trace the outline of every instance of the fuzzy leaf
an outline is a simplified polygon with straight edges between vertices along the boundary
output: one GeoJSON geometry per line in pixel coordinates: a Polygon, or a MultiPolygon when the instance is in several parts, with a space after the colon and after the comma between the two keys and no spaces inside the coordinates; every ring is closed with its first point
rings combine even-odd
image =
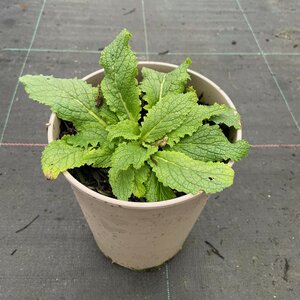
{"type": "Polygon", "coordinates": [[[32,99],[41,103],[45,104],[50,107],[53,112],[57,113],[58,117],[64,120],[72,122],[77,130],[81,130],[87,123],[92,124],[96,127],[101,129],[106,127],[107,123],[104,118],[108,116],[105,108],[101,109],[97,109],[95,106],[95,100],[98,93],[98,89],[83,81],[78,79],[59,79],[51,76],[35,75],[36,76],[26,75],[20,78],[20,82],[24,84],[26,91],[32,99]]]}
{"type": "Polygon", "coordinates": [[[45,176],[49,179],[53,179],[57,178],[60,173],[73,168],[82,166],[86,163],[83,159],[83,157],[86,152],[87,151],[79,147],[74,147],[68,144],[63,140],[58,140],[52,142],[46,146],[42,154],[42,169],[45,176]]]}
{"type": "Polygon", "coordinates": [[[202,124],[203,119],[201,117],[201,109],[202,107],[197,104],[194,104],[188,114],[184,117],[184,120],[182,124],[174,130],[167,134],[168,137],[167,144],[171,146],[172,146],[176,143],[183,137],[187,135],[192,135],[202,124]]]}
{"type": "Polygon", "coordinates": [[[187,135],[191,136],[202,124],[203,120],[211,120],[226,113],[226,112],[230,112],[231,114],[235,114],[235,110],[230,108],[225,105],[221,105],[216,103],[209,106],[201,105],[197,105],[193,106],[189,113],[186,116],[182,125],[177,128],[168,134],[168,140],[167,144],[172,147],[175,143],[178,143],[181,138],[187,135]]]}
{"type": "Polygon", "coordinates": [[[109,182],[112,188],[113,193],[117,198],[118,199],[127,201],[128,199],[131,195],[133,191],[134,187],[134,178],[135,174],[134,170],[131,166],[126,170],[122,170],[112,167],[109,171],[109,182]]]}
{"type": "Polygon", "coordinates": [[[180,126],[183,122],[186,116],[197,101],[197,97],[195,93],[190,93],[174,95],[169,95],[165,97],[150,109],[142,124],[141,133],[141,140],[145,141],[150,143],[162,138],[168,133],[180,126]]]}
{"type": "Polygon", "coordinates": [[[101,83],[101,87],[103,95],[112,111],[116,113],[120,120],[129,119],[136,122],[139,119],[141,107],[139,96],[140,91],[137,85],[136,74],[137,76],[137,60],[128,43],[131,37],[131,35],[125,28],[116,38],[113,42],[106,47],[101,53],[100,62],[105,71],[105,76],[101,83]]]}
{"type": "Polygon", "coordinates": [[[223,104],[214,103],[213,105],[199,105],[198,114],[199,112],[199,117],[201,120],[201,121],[205,120],[209,120],[210,118],[214,116],[218,116],[222,114],[228,110],[228,109],[230,110],[232,109],[223,104]]]}
{"type": "Polygon", "coordinates": [[[102,168],[111,167],[112,165],[111,159],[114,151],[114,147],[109,147],[105,146],[102,148],[94,149],[90,150],[84,154],[83,158],[82,158],[86,164],[92,165],[93,167],[102,168]]]}
{"type": "Polygon", "coordinates": [[[111,141],[116,138],[121,137],[128,140],[136,140],[139,138],[140,134],[140,130],[137,122],[133,122],[133,121],[127,119],[127,120],[120,121],[120,122],[114,125],[111,125],[107,127],[108,132],[108,140],[111,141]]]}
{"type": "Polygon", "coordinates": [[[109,106],[108,106],[104,100],[103,101],[103,102],[99,109],[98,107],[97,110],[97,111],[103,119],[107,121],[107,124],[115,124],[120,121],[119,120],[116,114],[110,110],[109,106]]]}
{"type": "Polygon", "coordinates": [[[239,113],[235,110],[229,107],[226,107],[226,110],[221,114],[216,115],[212,116],[209,120],[212,121],[217,124],[224,124],[228,126],[228,127],[232,127],[231,126],[237,129],[239,129],[241,128],[240,117],[239,113]]]}
{"type": "Polygon", "coordinates": [[[188,136],[184,138],[172,148],[172,150],[181,152],[187,155],[196,160],[211,161],[220,161],[230,159],[234,161],[238,161],[247,155],[251,146],[244,140],[240,140],[234,143],[230,143],[221,130],[218,125],[211,126],[207,125],[202,125],[192,136],[188,136]]]}
{"type": "Polygon", "coordinates": [[[140,169],[136,170],[135,168],[134,173],[135,173],[134,180],[133,193],[136,197],[140,198],[144,197],[144,196],[146,192],[146,188],[144,184],[147,180],[150,172],[150,169],[148,165],[143,165],[140,169]]]}
{"type": "Polygon", "coordinates": [[[143,79],[140,84],[140,88],[145,94],[143,98],[148,104],[145,108],[149,109],[159,101],[166,95],[177,94],[183,93],[187,80],[191,78],[187,72],[187,69],[191,63],[191,60],[187,57],[186,61],[174,70],[168,73],[164,73],[148,68],[144,67],[142,70],[143,79]]]}
{"type": "Polygon", "coordinates": [[[98,145],[98,144],[102,145],[106,143],[107,141],[107,131],[103,128],[97,127],[92,124],[86,124],[88,125],[84,125],[83,130],[79,132],[74,135],[66,135],[61,138],[66,141],[69,144],[75,146],[79,146],[85,148],[89,146],[93,146],[94,147],[98,145]]]}
{"type": "Polygon", "coordinates": [[[226,164],[218,162],[206,162],[194,160],[182,153],[173,151],[161,151],[152,156],[152,160],[148,160],[157,177],[164,185],[182,192],[195,194],[200,191],[204,191],[207,193],[213,193],[218,192],[229,186],[233,183],[234,171],[226,164]]]}
{"type": "Polygon", "coordinates": [[[143,166],[143,165],[148,158],[158,150],[158,148],[156,147],[149,146],[147,149],[142,146],[137,142],[130,142],[128,143],[124,143],[120,144],[114,153],[112,157],[112,165],[115,169],[124,170],[128,169],[131,165],[136,169],[138,169],[143,166]]]}
{"type": "Polygon", "coordinates": [[[175,193],[168,187],[166,187],[160,182],[158,180],[154,172],[151,172],[149,179],[146,184],[146,192],[145,196],[148,202],[153,202],[167,200],[172,199],[176,197],[175,193]]]}

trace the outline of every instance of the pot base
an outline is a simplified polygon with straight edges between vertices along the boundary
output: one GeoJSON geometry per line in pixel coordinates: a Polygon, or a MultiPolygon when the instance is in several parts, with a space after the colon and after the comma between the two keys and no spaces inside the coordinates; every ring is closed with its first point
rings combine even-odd
{"type": "MultiPolygon", "coordinates": [[[[208,196],[204,193],[191,197],[187,195],[181,197],[189,197],[187,201],[172,205],[172,200],[163,201],[170,206],[160,207],[150,207],[142,209],[134,209],[101,201],[91,196],[72,186],[76,197],[97,243],[104,255],[110,257],[113,262],[130,269],[141,270],[157,267],[173,257],[180,251],[186,239],[207,201],[208,196]]],[[[147,202],[143,205],[147,206],[147,202]]]]}
{"type": "Polygon", "coordinates": [[[106,257],[107,259],[111,261],[112,264],[116,264],[119,266],[128,270],[128,269],[137,272],[153,272],[159,269],[174,258],[182,249],[183,247],[177,251],[174,255],[165,261],[160,264],[155,265],[150,267],[139,269],[141,268],[134,268],[130,266],[126,265],[123,264],[113,260],[110,256],[105,254],[101,249],[101,247],[95,238],[95,241],[102,255],[106,257]]]}

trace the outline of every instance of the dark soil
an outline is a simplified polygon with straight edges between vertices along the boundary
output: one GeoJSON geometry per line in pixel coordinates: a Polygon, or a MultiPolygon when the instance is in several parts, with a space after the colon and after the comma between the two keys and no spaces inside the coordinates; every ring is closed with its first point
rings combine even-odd
{"type": "MultiPolygon", "coordinates": [[[[92,190],[108,197],[115,198],[112,192],[112,189],[109,183],[108,168],[94,168],[90,166],[82,166],[82,167],[69,170],[70,174],[74,177],[80,182],[92,190]]],[[[147,202],[145,198],[139,198],[133,195],[129,199],[129,201],[134,202],[147,202]]],[[[185,195],[185,193],[174,191],[177,197],[185,195]]]]}
{"type": "Polygon", "coordinates": [[[71,122],[67,121],[61,120],[60,128],[60,132],[59,139],[60,139],[65,135],[73,135],[77,133],[77,132],[74,126],[71,122]]]}
{"type": "Polygon", "coordinates": [[[94,168],[90,166],[83,166],[79,168],[75,168],[69,171],[76,179],[84,185],[93,190],[106,196],[110,197],[114,197],[112,193],[112,190],[110,185],[108,181],[108,169],[106,168],[94,168]]]}

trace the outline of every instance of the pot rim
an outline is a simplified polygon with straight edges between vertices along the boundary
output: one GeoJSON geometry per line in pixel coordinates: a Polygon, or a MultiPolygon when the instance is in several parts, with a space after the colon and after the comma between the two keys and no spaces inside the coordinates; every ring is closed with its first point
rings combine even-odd
{"type": "MultiPolygon", "coordinates": [[[[191,194],[187,194],[173,199],[156,202],[132,202],[128,201],[120,200],[103,195],[92,190],[87,187],[74,178],[67,170],[63,174],[69,183],[74,186],[81,191],[102,202],[106,202],[108,204],[125,208],[136,209],[157,209],[172,206],[178,205],[183,202],[194,199],[205,192],[202,191],[195,195],[191,194]]],[[[209,79],[203,75],[195,71],[188,69],[188,73],[200,78],[204,81],[210,85],[220,93],[226,100],[229,107],[236,109],[235,105],[233,103],[229,97],[219,86],[209,79]]],[[[57,117],[55,113],[52,113],[49,121],[50,125],[48,128],[48,143],[53,142],[53,126],[54,122],[57,117]]],[[[151,61],[141,61],[137,63],[144,66],[157,64],[160,65],[175,68],[179,66],[177,65],[168,63],[151,61]]],[[[104,68],[96,71],[94,71],[81,79],[85,81],[94,76],[104,72],[104,68]]],[[[242,130],[238,128],[236,137],[236,141],[242,139],[242,130]]],[[[228,165],[232,166],[234,163],[233,161],[229,161],[228,165]]]]}

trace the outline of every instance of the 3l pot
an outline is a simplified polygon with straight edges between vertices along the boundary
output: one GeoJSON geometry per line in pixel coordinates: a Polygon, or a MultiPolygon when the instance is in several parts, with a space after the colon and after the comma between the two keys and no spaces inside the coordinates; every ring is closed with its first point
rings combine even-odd
{"type": "MultiPolygon", "coordinates": [[[[208,195],[202,192],[196,195],[189,194],[173,199],[159,202],[141,203],[123,201],[108,197],[95,192],[85,186],[78,181],[68,172],[63,172],[65,178],[69,181],[90,228],[101,251],[115,263],[130,269],[141,270],[158,266],[170,259],[181,249],[192,228],[208,200],[208,195]]],[[[189,71],[191,78],[190,84],[194,87],[199,95],[203,93],[203,98],[208,104],[219,103],[235,108],[231,100],[216,84],[197,72],[189,71]]],[[[50,119],[50,124],[48,131],[48,141],[50,142],[59,138],[60,126],[60,121],[53,112],[50,119]]],[[[170,64],[157,62],[142,62],[138,63],[139,72],[143,66],[164,72],[169,72],[178,66],[170,64]]],[[[103,69],[86,76],[82,79],[96,87],[105,75],[103,69]]],[[[231,130],[229,140],[234,141],[241,139],[241,130],[231,130]]]]}

